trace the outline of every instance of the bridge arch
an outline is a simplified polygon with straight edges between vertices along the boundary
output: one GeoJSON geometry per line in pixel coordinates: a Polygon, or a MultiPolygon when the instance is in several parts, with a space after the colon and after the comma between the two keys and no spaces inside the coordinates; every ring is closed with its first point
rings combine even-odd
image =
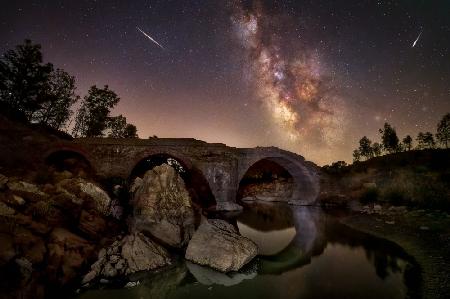
{"type": "Polygon", "coordinates": [[[53,167],[57,170],[68,170],[72,172],[82,170],[91,174],[95,174],[95,168],[90,159],[89,154],[77,148],[65,146],[55,148],[49,151],[44,154],[44,164],[53,167]]]}
{"type": "Polygon", "coordinates": [[[303,160],[292,158],[288,155],[285,155],[281,152],[275,153],[263,153],[254,156],[250,159],[243,161],[239,167],[238,172],[237,188],[239,193],[239,187],[244,177],[251,168],[253,166],[264,161],[268,161],[277,165],[284,169],[292,177],[293,183],[293,187],[291,195],[288,201],[301,204],[312,204],[316,199],[319,192],[319,181],[315,174],[306,166],[303,160]]]}
{"type": "Polygon", "coordinates": [[[209,184],[202,171],[198,168],[186,157],[167,151],[147,151],[144,155],[139,155],[139,159],[136,159],[128,175],[128,179],[131,183],[137,176],[141,177],[149,170],[164,163],[168,164],[174,168],[183,179],[192,201],[203,208],[212,208],[216,203],[215,199],[209,184]]]}

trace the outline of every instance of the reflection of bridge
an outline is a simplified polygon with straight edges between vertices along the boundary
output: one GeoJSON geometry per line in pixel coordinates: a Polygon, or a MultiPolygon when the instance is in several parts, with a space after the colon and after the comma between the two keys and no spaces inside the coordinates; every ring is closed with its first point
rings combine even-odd
{"type": "Polygon", "coordinates": [[[213,144],[193,139],[160,138],[146,139],[120,139],[98,138],[85,138],[67,142],[59,142],[51,145],[46,157],[55,154],[64,152],[69,153],[75,153],[85,158],[98,176],[103,178],[116,177],[127,179],[132,175],[133,171],[139,163],[156,155],[163,155],[176,159],[188,172],[200,177],[196,182],[204,182],[217,202],[217,209],[232,209],[235,201],[239,183],[249,168],[255,163],[261,160],[269,160],[278,164],[287,170],[293,178],[295,185],[292,200],[298,200],[304,203],[311,203],[316,199],[319,189],[317,169],[313,163],[305,161],[304,157],[273,147],[261,147],[244,149],[229,147],[223,144],[213,144]]]}

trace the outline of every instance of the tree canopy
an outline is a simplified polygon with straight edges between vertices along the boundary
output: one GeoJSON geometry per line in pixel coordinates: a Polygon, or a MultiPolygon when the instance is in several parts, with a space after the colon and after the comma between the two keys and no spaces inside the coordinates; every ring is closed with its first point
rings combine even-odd
{"type": "Polygon", "coordinates": [[[440,121],[437,126],[437,132],[436,137],[439,142],[446,147],[447,149],[450,141],[450,113],[446,113],[440,121]]]}
{"type": "Polygon", "coordinates": [[[390,153],[396,152],[399,151],[399,140],[397,136],[396,131],[389,123],[385,123],[383,129],[379,129],[379,131],[381,135],[382,145],[384,149],[385,150],[390,153]]]}
{"type": "Polygon", "coordinates": [[[108,123],[110,111],[119,101],[120,99],[115,92],[109,89],[108,85],[106,85],[101,89],[94,85],[89,89],[88,93],[84,98],[78,111],[76,116],[74,129],[72,134],[76,137],[102,137],[108,123]]]}

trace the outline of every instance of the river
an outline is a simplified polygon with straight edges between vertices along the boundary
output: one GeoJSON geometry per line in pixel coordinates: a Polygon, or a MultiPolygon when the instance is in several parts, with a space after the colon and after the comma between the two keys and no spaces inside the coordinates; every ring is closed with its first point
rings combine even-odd
{"type": "Polygon", "coordinates": [[[367,299],[392,298],[416,298],[419,291],[420,272],[413,259],[407,255],[403,249],[394,243],[357,231],[339,223],[339,213],[325,212],[318,208],[294,206],[272,203],[250,203],[238,217],[230,221],[239,228],[241,234],[251,239],[259,246],[260,254],[257,258],[238,273],[225,274],[187,262],[180,258],[171,268],[157,273],[135,276],[139,284],[130,288],[107,288],[84,291],[75,297],[84,299],[93,298],[151,298],[155,299],[164,298],[211,298],[215,299],[226,298],[296,298],[301,299],[324,298],[363,298],[367,299]]]}

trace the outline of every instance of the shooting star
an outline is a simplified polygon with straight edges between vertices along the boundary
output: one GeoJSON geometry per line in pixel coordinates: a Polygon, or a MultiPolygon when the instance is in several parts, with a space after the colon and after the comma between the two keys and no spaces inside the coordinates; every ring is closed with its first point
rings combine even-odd
{"type": "Polygon", "coordinates": [[[160,48],[164,50],[165,48],[159,43],[155,40],[149,35],[138,27],[135,28],[139,31],[140,31],[140,32],[154,43],[160,47],[160,48]]]}
{"type": "Polygon", "coordinates": [[[417,43],[420,38],[423,31],[423,29],[419,34],[416,39],[413,43],[411,48],[414,48],[415,47],[417,43]]]}

